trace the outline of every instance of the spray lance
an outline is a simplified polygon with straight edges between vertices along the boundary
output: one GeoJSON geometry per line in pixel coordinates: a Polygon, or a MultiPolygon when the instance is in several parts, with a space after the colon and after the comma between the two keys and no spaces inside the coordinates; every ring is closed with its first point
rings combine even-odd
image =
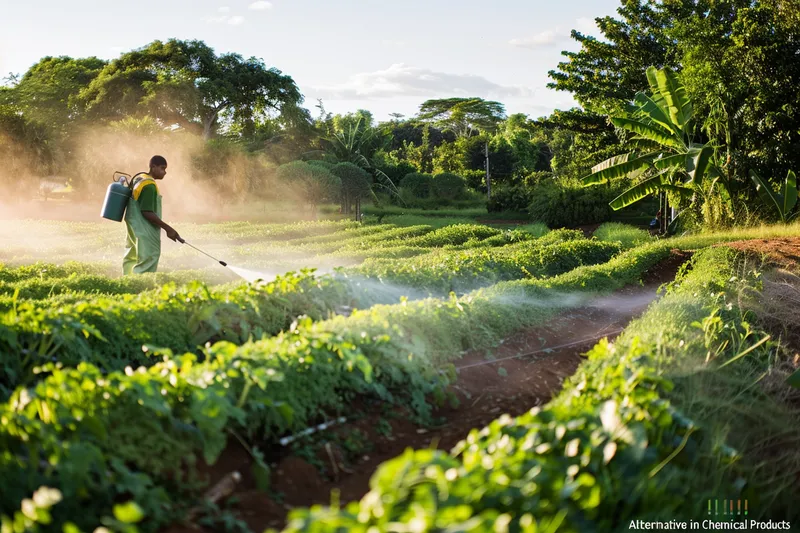
{"type": "Polygon", "coordinates": [[[187,245],[217,262],[223,266],[228,267],[227,263],[221,260],[219,260],[215,258],[209,254],[189,243],[187,242],[183,239],[179,237],[178,240],[180,243],[185,244],[187,245]]]}

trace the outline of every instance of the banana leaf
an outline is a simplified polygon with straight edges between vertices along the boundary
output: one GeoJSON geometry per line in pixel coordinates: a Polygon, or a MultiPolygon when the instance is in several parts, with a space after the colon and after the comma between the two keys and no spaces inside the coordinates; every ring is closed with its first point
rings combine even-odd
{"type": "Polygon", "coordinates": [[[707,145],[701,145],[703,146],[690,148],[686,158],[686,171],[689,176],[690,180],[698,186],[702,183],[702,180],[709,166],[713,152],[712,148],[707,145]]]}
{"type": "Polygon", "coordinates": [[[673,122],[680,127],[682,131],[686,130],[692,118],[692,106],[691,102],[686,95],[684,85],[674,73],[667,69],[656,71],[655,76],[658,83],[659,92],[663,97],[668,107],[670,117],[673,122]]]}
{"type": "Polygon", "coordinates": [[[667,112],[653,99],[649,96],[643,93],[637,93],[635,97],[635,101],[638,107],[639,113],[660,125],[663,128],[676,134],[682,134],[681,129],[671,122],[667,112]]]}
{"type": "Polygon", "coordinates": [[[762,202],[768,207],[774,208],[778,213],[782,221],[785,221],[785,214],[783,210],[783,198],[779,195],[774,193],[770,187],[759,177],[755,171],[751,169],[749,174],[756,187],[757,192],[762,202]]]}
{"type": "Polygon", "coordinates": [[[679,153],[681,154],[671,155],[654,160],[653,164],[656,169],[661,170],[674,168],[679,166],[682,170],[685,166],[686,158],[686,153],[679,153]]]}
{"type": "Polygon", "coordinates": [[[642,155],[637,157],[636,153],[625,154],[613,157],[599,164],[592,168],[592,174],[583,178],[582,181],[585,186],[605,183],[610,180],[623,177],[636,170],[649,165],[658,154],[657,152],[642,155]]]}
{"type": "Polygon", "coordinates": [[[796,205],[798,197],[796,176],[794,172],[790,170],[784,183],[783,192],[783,213],[785,217],[796,205]]]}
{"type": "Polygon", "coordinates": [[[635,133],[646,139],[650,140],[664,146],[668,146],[679,150],[684,148],[682,141],[674,136],[671,132],[658,126],[649,125],[637,120],[625,118],[612,118],[611,120],[614,125],[618,127],[635,133]]]}
{"type": "Polygon", "coordinates": [[[663,171],[650,178],[630,188],[614,199],[609,204],[615,211],[624,208],[656,192],[660,191],[663,187],[663,174],[667,171],[663,171]]]}

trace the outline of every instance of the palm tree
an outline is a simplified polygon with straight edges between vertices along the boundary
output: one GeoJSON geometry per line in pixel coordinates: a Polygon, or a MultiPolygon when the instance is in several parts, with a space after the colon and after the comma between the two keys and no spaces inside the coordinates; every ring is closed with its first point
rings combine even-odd
{"type": "Polygon", "coordinates": [[[646,72],[652,97],[642,92],[637,93],[633,104],[629,106],[626,116],[610,118],[615,126],[633,134],[631,141],[636,149],[629,153],[613,157],[593,167],[591,174],[583,178],[583,185],[588,186],[606,183],[610,180],[626,177],[636,179],[637,183],[612,201],[610,205],[615,211],[634,203],[652,194],[672,192],[688,198],[701,191],[705,179],[712,180],[706,187],[712,190],[717,189],[725,202],[730,203],[729,184],[717,161],[716,148],[712,143],[697,143],[694,137],[695,127],[692,104],[679,77],[667,69],[658,70],[650,66],[646,72]]]}
{"type": "Polygon", "coordinates": [[[322,138],[324,152],[340,163],[349,162],[363,169],[375,177],[377,186],[384,189],[390,194],[398,196],[399,193],[395,185],[387,175],[373,164],[372,159],[378,150],[385,147],[386,140],[378,129],[364,121],[364,117],[359,117],[355,123],[349,123],[341,130],[334,130],[328,135],[322,138]]]}

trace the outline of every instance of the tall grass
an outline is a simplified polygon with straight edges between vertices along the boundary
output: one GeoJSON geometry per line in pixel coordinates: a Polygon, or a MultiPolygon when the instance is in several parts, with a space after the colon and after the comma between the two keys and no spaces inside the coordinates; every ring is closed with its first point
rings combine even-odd
{"type": "Polygon", "coordinates": [[[592,235],[599,240],[609,242],[619,242],[624,248],[630,248],[653,240],[647,231],[629,225],[616,222],[607,222],[598,227],[592,235]]]}

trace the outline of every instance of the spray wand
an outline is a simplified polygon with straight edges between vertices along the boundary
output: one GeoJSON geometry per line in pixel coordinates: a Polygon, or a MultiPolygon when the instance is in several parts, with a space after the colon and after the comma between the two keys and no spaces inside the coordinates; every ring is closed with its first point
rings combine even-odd
{"type": "Polygon", "coordinates": [[[178,238],[178,241],[191,247],[203,254],[216,261],[225,267],[228,267],[227,263],[221,260],[219,260],[215,258],[209,254],[182,239],[183,238],[178,238]]]}

